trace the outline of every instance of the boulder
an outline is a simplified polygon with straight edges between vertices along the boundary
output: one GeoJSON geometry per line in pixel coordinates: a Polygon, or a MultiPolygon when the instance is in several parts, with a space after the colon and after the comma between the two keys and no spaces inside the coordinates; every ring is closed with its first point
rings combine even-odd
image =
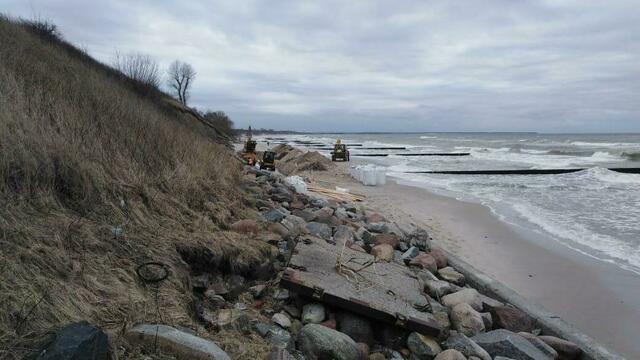
{"type": "Polygon", "coordinates": [[[422,253],[409,261],[409,265],[418,267],[429,271],[433,273],[437,272],[437,265],[435,260],[430,254],[426,253],[422,253]]]}
{"type": "Polygon", "coordinates": [[[467,303],[459,303],[452,308],[451,313],[451,319],[452,327],[459,332],[467,336],[473,336],[485,331],[485,328],[482,316],[467,303]]]}
{"type": "Polygon", "coordinates": [[[537,337],[544,342],[552,348],[558,353],[560,359],[564,360],[568,360],[577,359],[580,357],[582,350],[574,343],[557,337],[551,336],[542,335],[537,337]]]}
{"type": "Polygon", "coordinates": [[[375,240],[374,235],[371,234],[367,229],[363,227],[359,227],[355,234],[357,239],[362,241],[364,244],[369,245],[373,244],[375,240]]]}
{"type": "Polygon", "coordinates": [[[241,233],[257,233],[258,231],[258,226],[255,220],[249,219],[244,219],[235,222],[230,226],[231,230],[241,233]]]}
{"type": "Polygon", "coordinates": [[[437,280],[429,280],[424,283],[424,290],[432,297],[436,298],[440,298],[452,292],[452,288],[451,284],[445,281],[437,280]]]}
{"type": "Polygon", "coordinates": [[[292,215],[298,216],[308,222],[313,220],[315,218],[315,214],[310,210],[308,209],[297,209],[293,211],[292,210],[292,215]]]}
{"type": "Polygon", "coordinates": [[[389,232],[389,228],[388,224],[383,222],[378,222],[380,223],[368,223],[366,226],[367,230],[371,232],[378,233],[387,233],[389,232]]]}
{"type": "Polygon", "coordinates": [[[183,358],[207,360],[230,360],[231,358],[219,347],[211,341],[201,338],[166,325],[152,324],[141,324],[127,331],[126,336],[127,340],[133,344],[139,344],[150,347],[157,347],[166,353],[171,354],[178,358],[183,358]]]}
{"type": "Polygon", "coordinates": [[[535,320],[523,311],[510,305],[504,305],[502,306],[493,307],[490,311],[494,324],[496,328],[503,328],[513,332],[532,332],[536,324],[535,320]]]}
{"type": "Polygon", "coordinates": [[[283,306],[283,310],[292,317],[295,318],[300,318],[301,314],[301,312],[300,308],[292,304],[287,304],[283,306]]]}
{"type": "Polygon", "coordinates": [[[273,297],[273,299],[278,300],[285,300],[289,299],[290,295],[289,291],[286,289],[278,289],[274,292],[273,297]]]}
{"type": "Polygon", "coordinates": [[[305,233],[306,231],[305,229],[306,221],[303,219],[294,215],[287,215],[280,223],[291,232],[296,234],[305,233]]]}
{"type": "Polygon", "coordinates": [[[286,215],[276,209],[273,209],[263,214],[263,216],[267,221],[276,222],[280,222],[285,216],[286,215]]]}
{"type": "Polygon", "coordinates": [[[425,359],[430,360],[434,358],[438,354],[442,351],[441,347],[435,339],[418,333],[414,332],[408,336],[407,341],[407,346],[412,354],[412,358],[419,359],[425,359]]]}
{"type": "Polygon", "coordinates": [[[327,225],[323,223],[315,222],[311,222],[306,224],[306,228],[308,232],[312,235],[319,237],[325,240],[331,240],[332,235],[332,231],[330,227],[327,225]]]}
{"type": "Polygon", "coordinates": [[[272,316],[272,321],[276,324],[280,326],[285,329],[289,329],[292,325],[291,321],[288,316],[284,313],[280,312],[281,313],[277,313],[272,316]]]}
{"type": "Polygon", "coordinates": [[[314,212],[315,218],[314,216],[314,221],[317,222],[326,224],[330,224],[332,221],[333,213],[334,213],[333,209],[332,209],[328,207],[324,207],[324,208],[318,210],[314,212]]]}
{"type": "Polygon", "coordinates": [[[354,243],[355,239],[355,235],[353,231],[348,227],[344,225],[339,225],[341,226],[336,227],[333,237],[336,244],[342,246],[345,242],[348,246],[354,243]]]}
{"type": "Polygon", "coordinates": [[[359,351],[355,341],[347,335],[332,329],[316,324],[307,324],[302,329],[298,337],[299,348],[307,359],[314,360],[330,359],[341,360],[359,360],[359,351]]]}
{"type": "Polygon", "coordinates": [[[371,253],[376,259],[378,261],[390,262],[393,259],[394,251],[392,246],[388,244],[381,244],[373,247],[371,253]]]}
{"type": "Polygon", "coordinates": [[[444,280],[455,284],[460,286],[464,286],[465,282],[465,276],[462,274],[456,271],[454,268],[450,267],[443,267],[445,268],[440,268],[440,270],[438,270],[438,274],[440,278],[444,280]]]}
{"type": "Polygon", "coordinates": [[[255,322],[253,326],[254,331],[266,340],[276,349],[292,349],[294,344],[290,333],[284,329],[278,326],[274,325],[269,325],[258,322],[255,322]]]}
{"type": "Polygon", "coordinates": [[[488,330],[486,331],[493,329],[493,322],[491,314],[487,312],[480,313],[480,316],[481,314],[485,326],[485,330],[488,330]]]}
{"type": "Polygon", "coordinates": [[[319,303],[309,303],[304,305],[302,311],[301,319],[304,325],[305,324],[311,323],[318,324],[325,320],[325,309],[323,305],[319,303]]]}
{"type": "Polygon", "coordinates": [[[349,216],[346,210],[347,209],[341,208],[343,207],[338,207],[334,212],[334,214],[332,214],[340,220],[348,220],[349,218],[349,216]]]}
{"type": "Polygon", "coordinates": [[[447,349],[440,353],[435,357],[435,360],[467,360],[467,359],[463,354],[458,351],[454,349],[447,349]]]}
{"type": "Polygon", "coordinates": [[[441,248],[436,247],[432,247],[429,253],[436,259],[438,269],[440,269],[446,267],[448,263],[447,258],[444,252],[441,248]]]}
{"type": "Polygon", "coordinates": [[[415,246],[422,251],[427,251],[431,248],[431,244],[430,239],[427,232],[419,228],[418,230],[406,236],[406,238],[410,246],[415,246]]]}
{"type": "Polygon", "coordinates": [[[280,223],[272,223],[268,225],[268,230],[279,235],[283,238],[289,234],[289,230],[280,223]]]}
{"type": "Polygon", "coordinates": [[[465,288],[461,290],[451,294],[444,296],[442,299],[443,304],[448,307],[451,308],[460,303],[468,303],[471,307],[477,311],[482,311],[482,303],[480,295],[477,290],[470,288],[465,288]]]}
{"type": "Polygon", "coordinates": [[[472,340],[463,334],[455,332],[454,334],[451,334],[447,340],[443,342],[443,346],[447,349],[454,349],[460,352],[464,355],[468,357],[472,357],[472,356],[480,358],[482,360],[492,360],[491,356],[481,347],[472,340]]]}
{"type": "Polygon", "coordinates": [[[389,244],[390,245],[394,248],[398,245],[399,241],[398,237],[394,234],[387,233],[385,234],[381,234],[375,235],[374,240],[375,245],[385,244],[389,244]]]}
{"type": "Polygon", "coordinates": [[[370,213],[366,215],[365,220],[368,223],[376,223],[385,222],[386,220],[381,214],[377,213],[370,213]]]}
{"type": "Polygon", "coordinates": [[[78,359],[101,360],[106,360],[110,359],[110,352],[108,336],[102,331],[85,321],[81,321],[67,325],[57,332],[54,339],[40,354],[38,359],[47,360],[73,360],[78,359]]]}
{"type": "Polygon", "coordinates": [[[341,312],[336,315],[337,325],[337,330],[346,334],[358,343],[373,344],[374,340],[374,332],[371,323],[367,318],[348,312],[341,312]]]}
{"type": "Polygon", "coordinates": [[[406,342],[406,338],[408,333],[404,330],[400,328],[393,326],[383,326],[382,329],[377,329],[376,334],[381,344],[387,347],[392,348],[399,348],[405,346],[406,342]]]}
{"type": "Polygon", "coordinates": [[[266,285],[262,284],[258,284],[258,285],[253,286],[248,289],[251,294],[254,298],[261,298],[263,295],[266,288],[266,285]]]}
{"type": "Polygon", "coordinates": [[[557,351],[534,335],[530,333],[524,332],[519,332],[518,335],[520,335],[526,339],[537,348],[547,355],[552,359],[557,359],[558,355],[557,351]]]}
{"type": "Polygon", "coordinates": [[[480,296],[482,304],[482,311],[487,312],[489,312],[491,308],[495,307],[502,306],[505,304],[495,299],[494,299],[482,294],[480,294],[480,296]]]}
{"type": "Polygon", "coordinates": [[[474,341],[488,352],[492,357],[502,356],[519,360],[542,360],[553,359],[541,351],[523,337],[506,329],[500,329],[477,335],[471,338],[474,341]]]}
{"type": "Polygon", "coordinates": [[[417,247],[413,246],[404,251],[403,253],[400,257],[404,260],[402,261],[408,261],[414,258],[419,255],[419,250],[417,247]]]}

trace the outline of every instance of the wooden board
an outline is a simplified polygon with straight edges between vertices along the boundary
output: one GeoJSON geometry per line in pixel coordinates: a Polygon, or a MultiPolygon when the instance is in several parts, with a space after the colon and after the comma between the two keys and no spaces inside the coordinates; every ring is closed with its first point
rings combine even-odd
{"type": "Polygon", "coordinates": [[[374,260],[371,255],[343,247],[330,244],[321,239],[300,240],[295,247],[289,263],[281,281],[281,286],[305,296],[314,298],[321,302],[351,311],[376,320],[392,324],[427,335],[439,336],[442,329],[431,313],[423,309],[428,302],[421,290],[419,281],[409,268],[395,263],[376,263],[360,270],[365,264],[369,264],[374,260]],[[337,269],[336,261],[339,255],[343,265],[341,274],[337,269]],[[361,271],[356,275],[345,267],[361,271]]]}

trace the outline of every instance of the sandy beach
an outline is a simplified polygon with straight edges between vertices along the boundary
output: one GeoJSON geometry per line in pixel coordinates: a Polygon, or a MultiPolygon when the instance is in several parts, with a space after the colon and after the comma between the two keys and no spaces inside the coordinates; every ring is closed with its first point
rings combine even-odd
{"type": "Polygon", "coordinates": [[[439,245],[456,254],[477,268],[516,291],[521,295],[538,303],[610,348],[630,359],[640,358],[640,344],[636,341],[638,325],[640,321],[640,276],[615,266],[587,256],[536,233],[532,233],[500,221],[487,207],[438,195],[408,183],[389,178],[385,186],[365,187],[348,176],[348,164],[340,164],[334,171],[304,174],[308,179],[328,187],[340,186],[367,196],[366,206],[376,209],[394,220],[409,221],[430,230],[433,238],[439,245]]]}

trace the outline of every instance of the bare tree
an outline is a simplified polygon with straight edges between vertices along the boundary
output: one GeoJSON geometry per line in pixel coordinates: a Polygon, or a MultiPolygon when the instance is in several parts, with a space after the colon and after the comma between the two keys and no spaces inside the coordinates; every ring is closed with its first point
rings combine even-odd
{"type": "Polygon", "coordinates": [[[116,58],[113,65],[115,68],[128,77],[143,84],[158,88],[161,81],[159,67],[156,61],[147,55],[139,53],[133,53],[125,55],[116,52],[116,58]]]}
{"type": "Polygon", "coordinates": [[[190,87],[195,79],[196,73],[192,66],[187,63],[176,60],[169,66],[168,73],[169,77],[168,84],[175,92],[178,96],[179,101],[186,106],[190,87]]]}

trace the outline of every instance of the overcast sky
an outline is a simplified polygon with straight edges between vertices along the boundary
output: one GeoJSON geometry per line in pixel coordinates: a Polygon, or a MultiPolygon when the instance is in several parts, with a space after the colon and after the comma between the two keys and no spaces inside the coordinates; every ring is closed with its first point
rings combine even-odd
{"type": "Polygon", "coordinates": [[[198,72],[190,103],[198,108],[226,111],[239,126],[316,131],[461,131],[640,132],[640,5],[638,0],[574,1],[475,0],[461,1],[306,1],[117,0],[0,0],[0,11],[16,17],[43,17],[57,23],[65,38],[104,62],[112,63],[115,52],[147,52],[165,68],[175,58],[190,62],[198,72]]]}

